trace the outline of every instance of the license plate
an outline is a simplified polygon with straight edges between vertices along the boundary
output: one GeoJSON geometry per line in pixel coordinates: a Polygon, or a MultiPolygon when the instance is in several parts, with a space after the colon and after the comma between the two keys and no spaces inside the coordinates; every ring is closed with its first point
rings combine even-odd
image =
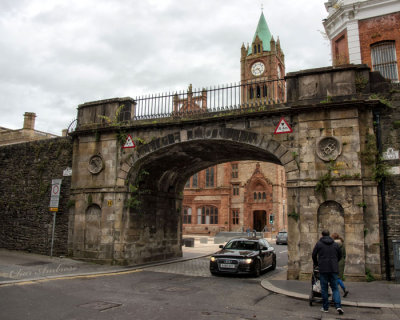
{"type": "Polygon", "coordinates": [[[236,265],[234,264],[227,264],[224,263],[220,264],[220,267],[223,268],[236,268],[236,265]]]}

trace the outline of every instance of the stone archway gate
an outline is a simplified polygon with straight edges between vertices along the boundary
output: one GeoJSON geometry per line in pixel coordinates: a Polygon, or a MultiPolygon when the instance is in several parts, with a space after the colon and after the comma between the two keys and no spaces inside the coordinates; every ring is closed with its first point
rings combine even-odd
{"type": "Polygon", "coordinates": [[[375,145],[374,115],[382,106],[379,100],[368,100],[370,72],[365,66],[352,66],[347,68],[326,68],[289,74],[286,79],[288,102],[283,104],[261,105],[243,110],[206,114],[184,118],[176,117],[117,123],[113,117],[121,105],[129,106],[134,113],[135,101],[130,98],[120,98],[86,103],[78,106],[78,128],[71,134],[74,139],[72,189],[75,205],[69,244],[70,253],[73,257],[105,263],[138,264],[181,256],[181,204],[184,184],[191,175],[212,165],[230,161],[247,160],[270,161],[284,166],[287,180],[287,203],[289,220],[289,256],[288,279],[308,278],[312,270],[311,251],[323,228],[342,233],[346,241],[347,257],[345,274],[349,278],[364,278],[366,267],[377,277],[381,275],[379,217],[377,183],[371,178],[374,165],[374,151],[370,149],[375,145]],[[294,130],[287,134],[273,134],[282,116],[294,130]],[[128,133],[138,146],[128,149],[121,148],[121,142],[125,141],[128,133]]]}

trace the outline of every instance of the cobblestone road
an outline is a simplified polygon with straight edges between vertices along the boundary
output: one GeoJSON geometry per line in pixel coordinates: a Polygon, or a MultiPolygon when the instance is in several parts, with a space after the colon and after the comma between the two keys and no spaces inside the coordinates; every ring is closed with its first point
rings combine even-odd
{"type": "MultiPolygon", "coordinates": [[[[204,257],[202,258],[194,259],[186,261],[179,262],[173,263],[147,268],[146,267],[146,271],[161,272],[165,273],[178,274],[190,276],[205,277],[212,277],[212,276],[209,270],[209,257],[204,257]]],[[[257,281],[261,281],[263,279],[268,278],[277,274],[281,271],[285,270],[285,267],[277,267],[277,269],[273,271],[267,271],[262,274],[261,277],[257,278],[257,281]]]]}

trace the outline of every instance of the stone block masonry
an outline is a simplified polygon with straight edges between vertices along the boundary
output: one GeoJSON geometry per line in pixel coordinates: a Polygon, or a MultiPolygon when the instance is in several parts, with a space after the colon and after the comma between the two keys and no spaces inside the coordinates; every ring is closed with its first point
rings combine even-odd
{"type": "Polygon", "coordinates": [[[12,250],[22,250],[42,254],[49,255],[50,251],[53,216],[49,209],[51,187],[52,179],[62,179],[60,199],[56,222],[53,255],[67,255],[68,235],[69,207],[71,203],[69,201],[71,177],[63,177],[63,171],[68,167],[72,168],[72,141],[68,138],[57,138],[33,142],[10,145],[0,147],[0,247],[12,250]]]}

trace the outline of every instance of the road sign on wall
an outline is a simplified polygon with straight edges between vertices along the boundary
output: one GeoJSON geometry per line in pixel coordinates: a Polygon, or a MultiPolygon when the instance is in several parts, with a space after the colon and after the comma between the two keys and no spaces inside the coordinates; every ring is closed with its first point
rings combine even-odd
{"type": "Polygon", "coordinates": [[[274,134],[291,133],[293,132],[292,128],[289,125],[283,117],[282,117],[279,122],[279,123],[274,132],[274,134]]]}
{"type": "Polygon", "coordinates": [[[125,142],[124,146],[121,148],[135,148],[136,146],[131,136],[132,135],[128,135],[125,142]]]}

